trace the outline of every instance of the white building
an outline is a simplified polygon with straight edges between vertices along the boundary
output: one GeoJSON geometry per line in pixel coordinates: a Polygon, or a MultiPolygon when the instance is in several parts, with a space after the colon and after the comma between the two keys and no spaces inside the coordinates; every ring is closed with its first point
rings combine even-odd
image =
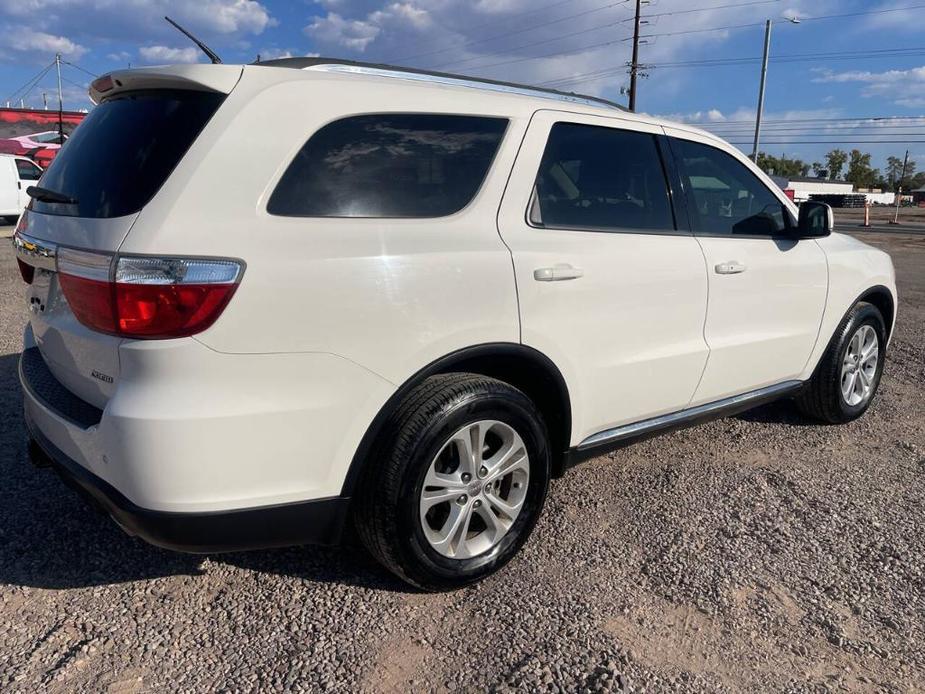
{"type": "Polygon", "coordinates": [[[850,194],[854,192],[854,186],[850,182],[844,181],[805,177],[791,177],[785,190],[792,191],[794,202],[803,202],[810,199],[811,194],[850,194]]]}

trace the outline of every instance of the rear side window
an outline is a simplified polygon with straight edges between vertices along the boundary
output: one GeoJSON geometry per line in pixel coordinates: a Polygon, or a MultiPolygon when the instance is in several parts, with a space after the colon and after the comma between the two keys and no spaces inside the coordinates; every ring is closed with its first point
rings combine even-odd
{"type": "Polygon", "coordinates": [[[93,109],[63,146],[44,175],[41,186],[77,200],[76,204],[49,203],[33,200],[33,209],[44,213],[93,218],[119,217],[137,212],[146,205],[163,184],[222,102],[225,95],[194,91],[149,90],[122,94],[104,101],[93,109]]]}
{"type": "Polygon", "coordinates": [[[326,125],[310,138],[287,169],[269,200],[268,211],[272,215],[306,217],[427,218],[446,216],[459,211],[473,199],[486,176],[509,121],[497,118],[427,114],[379,114],[346,118],[326,125]]]}
{"type": "Polygon", "coordinates": [[[633,230],[674,230],[674,220],[665,175],[654,135],[644,133],[571,123],[557,123],[552,127],[537,177],[534,197],[530,212],[530,222],[535,226],[559,228],[633,230]]]}

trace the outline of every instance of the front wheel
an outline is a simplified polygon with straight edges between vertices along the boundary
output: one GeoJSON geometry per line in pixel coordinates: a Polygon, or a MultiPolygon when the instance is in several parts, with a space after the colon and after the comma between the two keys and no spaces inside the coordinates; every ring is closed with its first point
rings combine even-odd
{"type": "Polygon", "coordinates": [[[847,315],[837,329],[810,382],[797,399],[797,404],[802,412],[816,419],[831,423],[844,423],[860,417],[869,407],[877,391],[883,370],[886,341],[886,325],[881,313],[874,305],[860,301],[847,315]]]}
{"type": "Polygon", "coordinates": [[[537,408],[522,392],[501,381],[468,373],[433,376],[411,391],[398,408],[386,433],[386,446],[369,462],[356,501],[355,520],[359,535],[366,547],[383,565],[408,582],[425,590],[449,590],[480,580],[505,565],[527,540],[541,511],[545,499],[550,473],[550,457],[545,426],[537,408]]]}

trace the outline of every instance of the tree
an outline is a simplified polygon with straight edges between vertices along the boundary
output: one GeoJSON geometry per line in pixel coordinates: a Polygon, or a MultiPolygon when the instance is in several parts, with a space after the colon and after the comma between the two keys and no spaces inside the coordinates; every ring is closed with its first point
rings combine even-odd
{"type": "Polygon", "coordinates": [[[871,188],[875,186],[880,176],[879,170],[870,167],[871,157],[870,153],[863,153],[859,150],[855,149],[851,151],[846,180],[852,183],[857,188],[871,188]]]}
{"type": "Polygon", "coordinates": [[[829,179],[834,180],[841,178],[843,168],[848,159],[847,153],[839,149],[834,149],[825,155],[826,163],[829,173],[829,179]]]}
{"type": "Polygon", "coordinates": [[[890,188],[895,189],[902,175],[903,163],[903,159],[895,156],[890,156],[887,158],[886,177],[890,188]]]}
{"type": "Polygon", "coordinates": [[[817,177],[817,178],[827,176],[828,172],[824,165],[818,162],[813,162],[811,165],[813,175],[817,177]]]}
{"type": "Polygon", "coordinates": [[[809,165],[805,164],[802,160],[789,158],[784,155],[777,157],[760,151],[757,158],[757,164],[762,170],[771,175],[775,175],[790,178],[807,175],[809,169],[809,165]]]}

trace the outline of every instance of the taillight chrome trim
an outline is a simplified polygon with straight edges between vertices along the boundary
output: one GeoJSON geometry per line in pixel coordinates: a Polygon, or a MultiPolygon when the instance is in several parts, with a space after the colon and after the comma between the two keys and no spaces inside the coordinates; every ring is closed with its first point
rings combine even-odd
{"type": "Polygon", "coordinates": [[[58,245],[52,242],[42,240],[17,230],[13,237],[14,250],[18,258],[27,264],[50,271],[55,271],[58,245]]]}

